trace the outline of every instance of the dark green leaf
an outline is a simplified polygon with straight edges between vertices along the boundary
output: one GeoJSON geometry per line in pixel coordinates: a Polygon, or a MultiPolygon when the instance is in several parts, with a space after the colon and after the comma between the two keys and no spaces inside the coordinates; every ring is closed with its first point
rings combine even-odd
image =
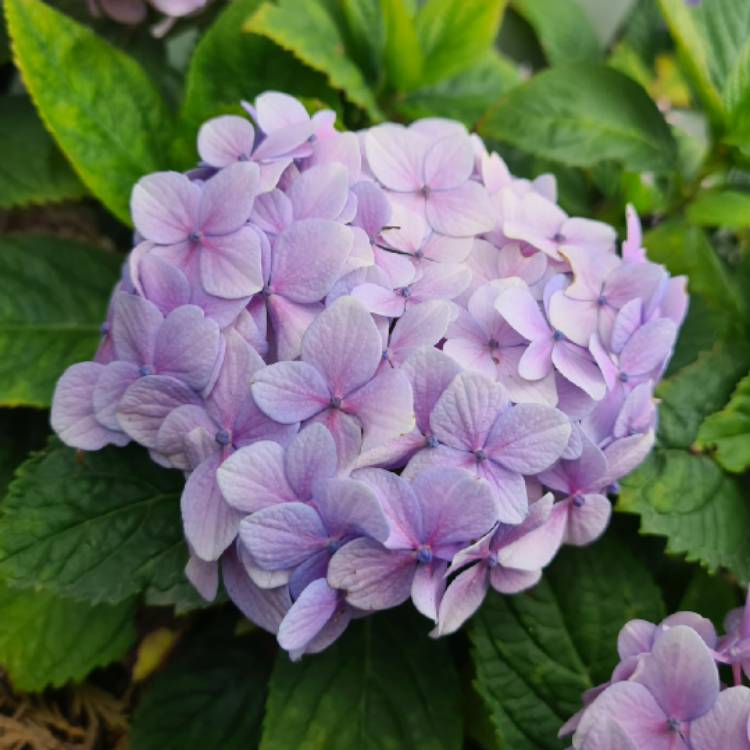
{"type": "Polygon", "coordinates": [[[8,486],[18,465],[26,458],[31,451],[43,448],[49,434],[49,418],[48,413],[31,408],[16,408],[9,409],[0,409],[0,499],[4,496],[8,486]]]}
{"type": "Polygon", "coordinates": [[[723,575],[709,575],[704,569],[698,568],[692,577],[681,599],[678,607],[679,611],[688,611],[699,612],[705,617],[711,619],[718,630],[722,630],[724,618],[730,610],[740,605],[736,582],[729,580],[729,576],[723,575]]]}
{"type": "Polygon", "coordinates": [[[600,45],[587,15],[574,0],[562,3],[557,0],[511,0],[511,7],[531,25],[550,64],[554,65],[589,60],[597,60],[601,55],[600,45]]]}
{"type": "Polygon", "coordinates": [[[44,128],[30,101],[26,97],[15,96],[0,98],[0,208],[61,201],[79,198],[86,194],[86,189],[74,173],[44,128]]]}
{"type": "Polygon", "coordinates": [[[308,66],[326,75],[331,85],[345,94],[349,100],[363,109],[374,119],[380,119],[382,115],[372,92],[366,83],[359,68],[347,57],[343,38],[333,19],[319,0],[308,0],[304,3],[299,3],[294,0],[280,0],[276,5],[265,1],[244,25],[244,30],[263,36],[289,51],[308,66]]]}
{"type": "Polygon", "coordinates": [[[14,590],[0,583],[0,610],[2,614],[2,625],[0,629],[0,663],[7,672],[15,688],[27,691],[39,691],[49,686],[58,687],[70,681],[79,682],[96,667],[108,664],[124,656],[135,640],[134,616],[135,608],[132,600],[112,606],[104,604],[89,606],[76,601],[60,598],[46,590],[14,590]]]}
{"type": "Polygon", "coordinates": [[[180,649],[166,669],[156,676],[145,692],[133,716],[130,745],[133,750],[248,750],[258,745],[270,667],[269,648],[257,636],[234,639],[230,628],[213,628],[196,631],[180,649]]]}
{"type": "Polygon", "coordinates": [[[541,583],[526,594],[509,597],[491,593],[473,623],[471,634],[477,687],[491,714],[500,746],[520,750],[556,750],[570,745],[555,738],[559,729],[581,706],[581,692],[607,680],[617,659],[616,640],[618,632],[627,621],[634,618],[658,620],[664,615],[660,593],[643,564],[623,545],[610,537],[586,549],[566,548],[546,571],[541,583]]]}
{"type": "Polygon", "coordinates": [[[694,201],[687,207],[687,217],[690,222],[699,226],[722,227],[734,230],[740,230],[750,228],[750,194],[729,190],[710,190],[699,193],[694,201]]]}
{"type": "Polygon", "coordinates": [[[75,362],[88,359],[93,355],[101,335],[99,329],[105,315],[107,302],[113,284],[117,279],[120,262],[117,257],[70,240],[30,235],[3,235],[0,239],[0,404],[49,406],[54,385],[66,367],[75,362]]]}
{"type": "Polygon", "coordinates": [[[166,146],[172,133],[172,121],[161,96],[137,62],[99,37],[88,28],[59,13],[40,0],[6,0],[5,6],[16,58],[30,93],[47,126],[87,187],[124,223],[130,223],[129,200],[132,186],[142,175],[170,166],[165,162],[166,146]]]}
{"type": "Polygon", "coordinates": [[[645,91],[627,76],[604,66],[578,64],[551,69],[537,75],[502,98],[480,123],[478,132],[485,137],[507,142],[530,153],[575,166],[593,166],[605,160],[617,160],[631,170],[669,171],[675,168],[675,142],[663,117],[645,91]]]}
{"type": "Polygon", "coordinates": [[[183,539],[179,505],[182,478],[180,474],[157,466],[140,447],[108,448],[97,452],[82,454],[53,441],[47,450],[33,457],[20,467],[0,508],[0,576],[14,586],[25,587],[41,585],[60,594],[92,602],[119,602],[150,586],[165,590],[181,580],[187,555],[183,539]]]}
{"type": "MultiPolygon", "coordinates": [[[[501,17],[507,0],[427,0],[421,8],[416,19],[416,30],[424,57],[422,80],[425,84],[430,84],[462,71],[481,59],[492,46],[497,35],[501,17]]],[[[403,50],[401,54],[410,54],[409,50],[403,50]]]]}
{"type": "Polygon", "coordinates": [[[391,612],[353,624],[345,635],[322,654],[304,657],[301,662],[291,663],[286,654],[280,653],[271,680],[261,750],[317,750],[322,747],[328,750],[400,750],[405,747],[426,750],[457,750],[462,746],[458,680],[445,643],[432,641],[426,637],[429,624],[414,613],[391,612]]]}
{"type": "Polygon", "coordinates": [[[380,79],[386,36],[386,27],[385,18],[381,5],[381,0],[341,0],[342,8],[353,43],[352,53],[356,54],[360,65],[367,73],[369,78],[377,83],[380,79]]]}
{"type": "Polygon", "coordinates": [[[750,375],[746,375],[738,384],[728,403],[722,410],[710,415],[702,424],[698,433],[697,440],[699,447],[711,450],[714,458],[725,470],[739,474],[750,468],[750,375]]]}

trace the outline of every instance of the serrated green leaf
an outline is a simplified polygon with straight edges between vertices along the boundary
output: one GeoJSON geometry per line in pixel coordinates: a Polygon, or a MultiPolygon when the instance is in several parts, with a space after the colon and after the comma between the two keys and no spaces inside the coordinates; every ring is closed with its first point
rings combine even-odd
{"type": "Polygon", "coordinates": [[[259,740],[270,667],[270,646],[256,637],[233,639],[231,628],[215,626],[197,630],[179,649],[165,670],[156,676],[144,693],[133,715],[130,742],[131,750],[245,750],[256,747],[259,740]]]}
{"type": "Polygon", "coordinates": [[[714,458],[726,471],[740,474],[750,468],[750,375],[746,375],[738,384],[728,403],[722,410],[708,416],[701,426],[697,436],[697,442],[700,447],[711,451],[714,458]]]}
{"type": "Polygon", "coordinates": [[[709,190],[699,193],[693,202],[687,206],[686,216],[690,222],[699,226],[722,227],[735,231],[750,228],[750,194],[743,193],[731,190],[709,190]]]}
{"type": "Polygon", "coordinates": [[[15,96],[0,98],[0,208],[55,202],[80,198],[86,194],[86,189],[77,177],[43,126],[30,101],[26,97],[15,96]]]}
{"type": "Polygon", "coordinates": [[[280,0],[276,5],[265,1],[245,23],[244,30],[267,38],[290,52],[305,64],[326,75],[333,88],[341,90],[350,101],[365,110],[372,119],[382,119],[382,114],[373,93],[366,83],[359,68],[347,57],[343,38],[333,19],[319,0],[308,0],[304,3],[299,3],[294,0],[280,0]]]}
{"type": "Polygon", "coordinates": [[[421,48],[412,11],[403,0],[381,0],[386,28],[386,37],[384,53],[384,61],[388,80],[397,91],[407,91],[418,86],[421,82],[424,65],[424,54],[421,48]]]}
{"type": "Polygon", "coordinates": [[[124,656],[135,640],[134,614],[135,606],[132,600],[112,606],[108,605],[89,606],[69,599],[64,599],[44,590],[14,590],[0,583],[0,610],[3,614],[0,629],[0,662],[15,688],[26,691],[39,691],[47,687],[59,687],[70,681],[79,682],[97,667],[106,665],[124,656]]]}
{"type": "MultiPolygon", "coordinates": [[[[431,84],[466,69],[480,59],[492,46],[497,35],[501,19],[507,0],[426,0],[416,17],[416,30],[424,58],[422,80],[423,84],[431,84]]],[[[409,54],[409,50],[404,50],[401,54],[409,54]]]]}
{"type": "Polygon", "coordinates": [[[665,120],[645,91],[631,79],[619,72],[601,65],[577,64],[549,69],[508,93],[487,114],[479,124],[480,135],[509,143],[530,153],[575,166],[590,167],[607,160],[622,162],[628,170],[670,171],[675,168],[676,146],[665,120]]]}
{"type": "Polygon", "coordinates": [[[609,537],[586,549],[566,548],[546,571],[540,585],[519,596],[501,596],[491,592],[471,626],[472,656],[476,672],[475,684],[487,707],[494,723],[500,747],[516,750],[557,750],[570,744],[557,739],[559,729],[581,706],[581,693],[587,689],[608,679],[617,660],[616,645],[617,633],[628,620],[638,617],[654,621],[663,617],[663,606],[659,591],[645,567],[624,545],[609,537]]]}
{"type": "Polygon", "coordinates": [[[99,329],[105,316],[107,301],[118,275],[120,261],[116,256],[70,240],[30,235],[3,235],[0,239],[0,405],[20,405],[49,406],[55,383],[66,367],[93,355],[101,335],[99,329]]]}
{"type": "Polygon", "coordinates": [[[601,57],[601,48],[587,15],[575,0],[562,3],[557,0],[511,0],[511,8],[526,20],[534,30],[547,59],[551,65],[589,60],[594,61],[601,57]]]}
{"type": "Polygon", "coordinates": [[[5,0],[5,8],[16,60],[22,72],[24,81],[44,121],[86,186],[122,222],[130,224],[129,202],[132,186],[144,174],[169,167],[164,158],[174,125],[165,103],[145,72],[136,61],[98,36],[94,32],[39,0],[5,0]]]}
{"type": "Polygon", "coordinates": [[[445,642],[431,641],[426,635],[429,624],[412,612],[401,610],[354,623],[343,637],[321,654],[304,657],[301,662],[292,663],[286,654],[279,653],[270,684],[261,750],[317,750],[322,747],[328,750],[401,750],[406,747],[427,750],[457,750],[462,747],[461,718],[458,691],[458,679],[445,642]]]}
{"type": "Polygon", "coordinates": [[[411,119],[439,116],[460,120],[469,127],[473,126],[496,99],[520,82],[520,74],[511,61],[492,50],[480,61],[455,76],[428,87],[420,88],[406,94],[397,100],[398,111],[411,119]]]}
{"type": "Polygon", "coordinates": [[[140,447],[109,448],[96,452],[81,454],[53,440],[48,448],[21,465],[0,508],[0,577],[15,587],[42,586],[61,595],[92,602],[117,603],[151,586],[163,591],[182,579],[187,556],[180,517],[179,500],[183,480],[180,474],[157,466],[140,447]]]}

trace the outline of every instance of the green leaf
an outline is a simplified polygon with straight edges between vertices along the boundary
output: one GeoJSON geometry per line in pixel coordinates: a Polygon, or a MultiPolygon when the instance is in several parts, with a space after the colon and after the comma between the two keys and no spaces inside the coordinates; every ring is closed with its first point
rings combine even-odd
{"type": "Polygon", "coordinates": [[[743,193],[731,190],[708,190],[699,193],[695,200],[687,207],[687,217],[690,222],[699,226],[722,227],[736,231],[750,228],[750,194],[743,193]]]}
{"type": "Polygon", "coordinates": [[[0,409],[0,498],[3,497],[18,465],[25,459],[32,450],[38,450],[44,447],[49,434],[49,415],[45,412],[31,408],[14,408],[12,409],[0,409]]]}
{"type": "Polygon", "coordinates": [[[187,554],[183,539],[179,503],[182,481],[181,474],[158,467],[143,449],[134,446],[122,449],[110,448],[81,455],[54,440],[45,451],[31,458],[20,467],[0,508],[0,577],[15,587],[43,586],[62,595],[91,602],[118,603],[151,585],[165,591],[182,579],[187,554]]]}
{"type": "MultiPolygon", "coordinates": [[[[416,20],[416,30],[424,57],[422,81],[426,84],[430,84],[462,71],[481,59],[492,46],[497,35],[501,19],[507,0],[427,0],[418,13],[416,20]]],[[[402,54],[409,54],[409,50],[402,50],[402,54]]]]}
{"type": "Polygon", "coordinates": [[[471,67],[452,77],[431,86],[417,89],[396,100],[398,111],[410,119],[435,116],[448,117],[462,121],[469,127],[473,126],[497,98],[520,82],[520,74],[512,62],[493,50],[486,53],[484,58],[471,67]]]}
{"type": "Polygon", "coordinates": [[[132,750],[245,750],[256,747],[259,740],[270,667],[270,648],[257,637],[233,638],[230,627],[214,627],[196,631],[181,647],[167,668],[156,676],[144,693],[133,715],[130,742],[132,750]]]}
{"type": "Polygon", "coordinates": [[[43,119],[86,186],[118,218],[126,224],[130,224],[129,201],[132,185],[144,174],[169,167],[164,158],[173,129],[171,118],[161,97],[147,75],[137,62],[96,35],[93,31],[58,12],[40,0],[5,0],[5,7],[16,59],[26,84],[43,119]]]}
{"type": "Polygon", "coordinates": [[[725,575],[709,575],[704,569],[698,568],[690,580],[677,608],[680,611],[688,611],[699,612],[705,617],[711,619],[718,630],[722,630],[724,618],[730,610],[740,605],[736,583],[725,575]]]}
{"type": "Polygon", "coordinates": [[[457,750],[462,747],[461,717],[458,690],[458,679],[445,642],[432,641],[426,637],[427,622],[411,612],[392,612],[354,623],[343,637],[321,654],[304,657],[301,662],[292,663],[286,654],[279,653],[270,684],[261,750],[317,750],[322,747],[328,750],[400,750],[405,747],[426,750],[457,750]]]}
{"type": "Polygon", "coordinates": [[[86,190],[45,130],[31,103],[26,97],[14,96],[0,98],[0,208],[61,201],[81,198],[86,194],[86,190]]]}
{"type": "Polygon", "coordinates": [[[45,590],[30,590],[16,591],[0,583],[0,610],[2,614],[2,626],[0,630],[0,661],[16,689],[27,691],[39,691],[47,687],[59,687],[70,681],[79,682],[95,668],[106,665],[122,657],[135,641],[134,613],[135,609],[133,600],[113,606],[107,605],[88,606],[72,600],[60,598],[45,590]]]}
{"type": "Polygon", "coordinates": [[[30,235],[3,235],[0,239],[0,405],[22,405],[49,406],[55,382],[68,365],[92,357],[101,336],[99,328],[105,316],[107,301],[118,276],[120,260],[115,256],[70,240],[30,235]]]}
{"type": "Polygon", "coordinates": [[[511,0],[511,8],[526,20],[534,30],[547,59],[551,65],[590,60],[595,61],[601,57],[600,45],[587,15],[575,0],[562,3],[557,0],[511,0]]]}
{"type": "Polygon", "coordinates": [[[698,447],[711,451],[714,458],[726,471],[740,474],[750,468],[750,375],[746,375],[738,384],[728,404],[721,410],[711,415],[702,423],[697,436],[698,447]]]}
{"type": "Polygon", "coordinates": [[[376,82],[380,79],[386,36],[386,23],[380,0],[341,0],[342,9],[353,44],[352,53],[356,54],[360,65],[367,73],[370,79],[376,82]]]}
{"type": "Polygon", "coordinates": [[[327,86],[322,75],[299,62],[291,55],[267,39],[242,31],[243,22],[260,6],[260,0],[233,0],[222,12],[201,38],[192,56],[186,82],[186,90],[182,116],[188,137],[188,158],[195,159],[195,139],[198,126],[205,120],[222,113],[239,109],[241,100],[253,98],[264,91],[272,89],[303,97],[329,99],[333,93],[327,86]]]}
{"type": "Polygon", "coordinates": [[[384,60],[388,80],[397,91],[407,91],[418,86],[421,82],[424,65],[424,56],[417,33],[415,20],[404,0],[381,0],[386,29],[386,39],[384,53],[384,60]]]}
{"type": "Polygon", "coordinates": [[[490,593],[471,628],[472,656],[476,672],[475,684],[489,711],[495,727],[500,747],[516,750],[557,750],[570,744],[556,739],[559,729],[581,706],[581,692],[608,679],[617,660],[616,641],[618,632],[629,619],[640,618],[656,621],[664,615],[660,593],[645,567],[625,546],[610,537],[588,548],[566,548],[546,571],[540,584],[527,593],[510,597],[490,593]]]}
{"type": "Polygon", "coordinates": [[[535,76],[528,82],[505,95],[480,123],[479,131],[484,137],[504,141],[528,152],[574,166],[591,167],[605,160],[615,160],[623,163],[630,170],[669,171],[675,168],[675,142],[663,117],[645,91],[629,77],[605,66],[577,64],[550,69],[535,76]]]}
{"type": "Polygon", "coordinates": [[[294,0],[279,0],[278,4],[264,2],[244,25],[244,30],[266,37],[290,52],[305,64],[326,75],[331,85],[345,94],[350,101],[363,109],[375,120],[382,118],[382,114],[372,92],[366,83],[359,68],[347,57],[343,38],[333,19],[319,0],[308,0],[304,3],[299,3],[294,0]]]}

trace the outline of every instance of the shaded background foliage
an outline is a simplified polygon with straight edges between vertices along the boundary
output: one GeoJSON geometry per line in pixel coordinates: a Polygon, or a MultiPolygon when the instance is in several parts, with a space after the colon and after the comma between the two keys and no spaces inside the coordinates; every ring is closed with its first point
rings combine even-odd
{"type": "Polygon", "coordinates": [[[685,607],[720,619],[750,580],[748,476],[750,465],[750,310],[746,290],[750,275],[750,6],[745,0],[706,0],[694,9],[681,0],[251,0],[216,1],[201,15],[181,20],[165,39],[154,39],[147,23],[133,29],[91,16],[79,0],[5,0],[0,33],[0,497],[0,746],[12,748],[99,747],[232,749],[339,748],[562,748],[556,729],[578,708],[581,691],[605,679],[615,660],[615,635],[624,621],[685,607]],[[269,88],[299,96],[311,110],[332,106],[346,127],[429,116],[451,116],[474,128],[524,177],[554,172],[566,211],[621,224],[626,202],[634,203],[650,230],[645,241],[653,259],[690,278],[691,308],[667,378],[658,390],[662,405],[657,449],[644,465],[623,481],[614,521],[605,538],[588,549],[566,549],[534,590],[514,598],[491,597],[465,632],[437,643],[426,638],[430,624],[407,612],[389,612],[357,625],[329,651],[293,665],[268,636],[249,627],[229,605],[204,609],[182,576],[186,555],[179,522],[180,475],[158,468],[136,447],[79,456],[48,437],[47,412],[54,383],[66,366],[92,355],[111,286],[130,242],[129,195],[133,183],[148,171],[191,168],[198,125],[269,88]]]}

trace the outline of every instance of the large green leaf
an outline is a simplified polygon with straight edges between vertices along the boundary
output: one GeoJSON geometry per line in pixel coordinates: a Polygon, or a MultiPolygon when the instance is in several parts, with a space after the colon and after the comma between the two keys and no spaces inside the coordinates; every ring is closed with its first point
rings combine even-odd
{"type": "Polygon", "coordinates": [[[696,198],[687,208],[687,217],[689,221],[699,226],[722,227],[734,230],[742,230],[750,227],[750,194],[729,190],[710,190],[699,193],[696,198]]]}
{"type": "Polygon", "coordinates": [[[533,154],[576,166],[591,167],[607,159],[621,162],[630,170],[670,171],[675,168],[675,142],[663,117],[645,91],[630,78],[619,72],[601,65],[574,64],[550,69],[535,76],[503,97],[480,122],[479,131],[484,137],[507,142],[533,154]]]}
{"type": "Polygon", "coordinates": [[[135,606],[132,600],[112,606],[104,604],[89,606],[73,600],[61,598],[45,590],[14,590],[0,583],[0,610],[3,614],[0,629],[0,664],[8,674],[15,688],[27,691],[39,691],[49,686],[58,687],[70,681],[80,681],[93,669],[119,659],[126,653],[135,640],[134,614],[135,606]]]}
{"type": "Polygon", "coordinates": [[[382,115],[373,93],[366,83],[360,70],[354,62],[347,57],[343,38],[337,25],[320,0],[307,0],[303,4],[292,0],[280,0],[277,4],[264,2],[245,24],[244,30],[263,36],[289,51],[307,65],[325,75],[333,87],[342,91],[349,100],[366,111],[371,118],[380,119],[382,115]]]}
{"type": "Polygon", "coordinates": [[[87,187],[124,223],[130,223],[129,200],[132,186],[144,174],[168,167],[165,157],[173,129],[171,118],[161,97],[147,75],[137,62],[99,37],[94,32],[39,0],[5,0],[5,6],[16,59],[32,97],[47,126],[87,187]]]}
{"type": "MultiPolygon", "coordinates": [[[[422,80],[423,84],[430,84],[462,71],[481,59],[493,45],[507,0],[427,0],[421,8],[416,19],[416,28],[419,41],[424,57],[422,80]]],[[[402,54],[410,54],[410,50],[402,50],[402,54]]]]}
{"type": "Polygon", "coordinates": [[[698,432],[697,441],[701,448],[711,450],[716,461],[729,472],[741,473],[750,468],[750,375],[746,375],[738,384],[728,404],[720,411],[709,416],[702,424],[698,432]]]}
{"type": "Polygon", "coordinates": [[[426,637],[429,623],[411,612],[392,612],[352,624],[346,634],[322,654],[305,657],[299,663],[292,663],[286,654],[279,654],[270,684],[261,750],[317,750],[322,747],[328,750],[401,750],[406,747],[427,750],[459,749],[462,745],[461,718],[458,691],[458,680],[445,643],[432,641],[426,637]]]}
{"type": "Polygon", "coordinates": [[[424,55],[418,38],[414,17],[404,0],[381,0],[386,30],[386,36],[384,52],[384,62],[388,80],[392,87],[399,91],[406,91],[416,87],[421,83],[424,64],[424,55]],[[404,50],[409,50],[408,54],[404,54],[404,50]]]}
{"type": "Polygon", "coordinates": [[[660,594],[644,565],[623,545],[613,539],[605,539],[586,549],[566,548],[546,571],[541,583],[529,592],[516,596],[501,596],[491,592],[471,627],[472,656],[476,672],[476,686],[489,711],[496,730],[499,746],[521,750],[556,750],[570,745],[555,738],[562,724],[581,707],[581,692],[608,679],[617,660],[616,645],[617,633],[629,619],[642,618],[655,621],[664,615],[660,594]]]}
{"type": "Polygon", "coordinates": [[[587,15],[575,0],[569,0],[563,3],[558,0],[511,0],[511,7],[531,25],[548,60],[551,65],[588,60],[596,60],[601,57],[601,48],[587,15]]]}
{"type": "Polygon", "coordinates": [[[0,239],[0,405],[49,406],[54,384],[68,365],[92,357],[101,335],[99,330],[113,283],[117,280],[120,260],[115,256],[70,240],[30,235],[3,235],[0,239]]]}
{"type": "Polygon", "coordinates": [[[385,48],[386,36],[386,23],[381,0],[341,0],[342,11],[352,40],[352,54],[356,55],[360,66],[367,74],[368,78],[377,83],[381,80],[382,74],[383,53],[385,48]]]}
{"type": "Polygon", "coordinates": [[[264,37],[244,32],[241,25],[260,6],[260,0],[233,0],[201,38],[192,56],[187,77],[185,98],[182,113],[188,132],[190,158],[195,158],[195,137],[197,128],[204,120],[222,113],[238,109],[243,98],[250,100],[264,91],[272,89],[303,97],[329,97],[332,93],[321,74],[302,64],[290,54],[264,37]]]}
{"type": "Polygon", "coordinates": [[[26,97],[15,96],[0,98],[0,208],[60,201],[79,198],[86,194],[86,190],[45,130],[31,103],[26,97]]]}
{"type": "Polygon", "coordinates": [[[20,467],[0,508],[0,576],[13,586],[26,587],[41,585],[62,595],[93,602],[119,602],[150,586],[165,590],[181,580],[187,555],[183,540],[179,501],[182,479],[181,474],[158,467],[141,447],[111,448],[79,455],[72,449],[53,441],[45,451],[34,456],[20,467]]]}
{"type": "Polygon", "coordinates": [[[133,716],[130,742],[131,750],[248,750],[258,746],[271,661],[268,646],[259,636],[235,638],[225,622],[195,631],[182,646],[166,669],[155,677],[144,693],[133,716]]]}

